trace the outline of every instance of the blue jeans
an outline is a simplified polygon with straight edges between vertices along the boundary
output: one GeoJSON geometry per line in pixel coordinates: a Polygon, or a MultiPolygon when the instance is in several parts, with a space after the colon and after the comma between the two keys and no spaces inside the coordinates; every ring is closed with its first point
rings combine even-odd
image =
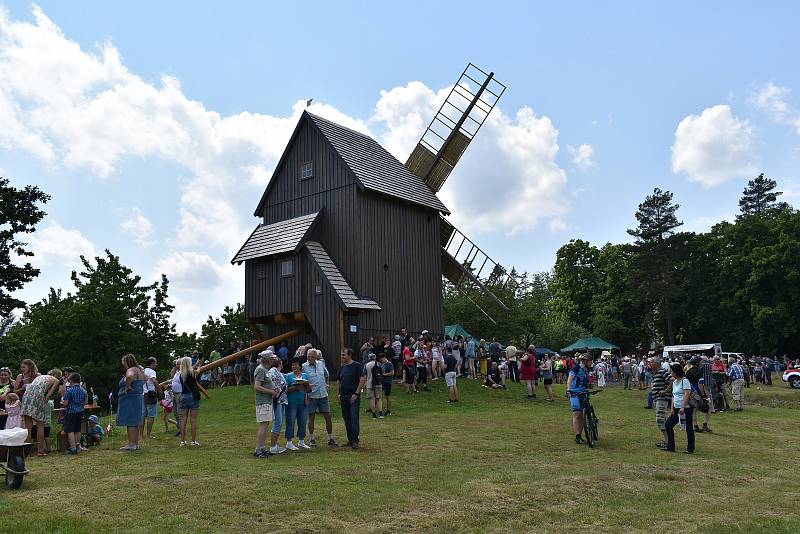
{"type": "Polygon", "coordinates": [[[351,395],[340,395],[340,402],[348,440],[351,444],[359,442],[359,429],[360,396],[353,402],[351,402],[351,395]]]}
{"type": "Polygon", "coordinates": [[[286,414],[286,423],[285,436],[288,441],[294,438],[294,433],[295,421],[297,421],[298,427],[297,437],[301,440],[305,439],[306,431],[307,410],[305,404],[301,404],[299,405],[290,403],[287,407],[286,414]]]}
{"type": "Polygon", "coordinates": [[[654,401],[653,396],[652,389],[648,391],[647,404],[648,402],[648,408],[653,408],[654,401]]]}
{"type": "Polygon", "coordinates": [[[272,433],[279,433],[282,426],[286,410],[286,405],[278,403],[277,405],[274,405],[274,411],[273,415],[274,419],[273,424],[272,433]]]}

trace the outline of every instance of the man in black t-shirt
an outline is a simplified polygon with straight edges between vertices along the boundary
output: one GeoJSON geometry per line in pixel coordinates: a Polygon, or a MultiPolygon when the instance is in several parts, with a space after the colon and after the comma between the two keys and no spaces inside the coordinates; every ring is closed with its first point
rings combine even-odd
{"type": "Polygon", "coordinates": [[[359,449],[359,423],[360,397],[365,381],[362,364],[352,360],[353,354],[352,348],[345,348],[341,353],[341,365],[339,373],[338,391],[337,391],[348,438],[348,445],[355,449],[359,449]]]}
{"type": "Polygon", "coordinates": [[[451,352],[449,352],[444,356],[445,374],[445,380],[449,390],[449,403],[457,403],[458,401],[457,379],[458,367],[458,362],[451,352]]]}

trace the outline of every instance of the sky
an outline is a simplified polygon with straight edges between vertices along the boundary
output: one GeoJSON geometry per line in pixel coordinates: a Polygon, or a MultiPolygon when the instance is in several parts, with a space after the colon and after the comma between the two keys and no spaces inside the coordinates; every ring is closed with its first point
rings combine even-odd
{"type": "Polygon", "coordinates": [[[207,317],[244,298],[244,269],[228,262],[258,222],[252,214],[308,98],[314,98],[310,111],[370,134],[403,162],[468,61],[493,73],[508,89],[440,192],[452,222],[502,265],[532,272],[552,269],[558,247],[575,238],[597,244],[627,242],[637,205],[656,187],[672,191],[686,230],[705,231],[718,221],[735,217],[744,185],[761,172],[777,181],[785,201],[800,208],[800,70],[797,65],[799,4],[795,2],[519,2],[224,2],[40,2],[0,1],[0,173],[18,187],[33,183],[53,197],[45,206],[47,216],[28,240],[42,274],[15,295],[30,303],[43,298],[51,286],[71,289],[70,272],[79,266],[79,255],[93,257],[108,249],[149,282],[167,273],[178,330],[197,330],[207,317]]]}

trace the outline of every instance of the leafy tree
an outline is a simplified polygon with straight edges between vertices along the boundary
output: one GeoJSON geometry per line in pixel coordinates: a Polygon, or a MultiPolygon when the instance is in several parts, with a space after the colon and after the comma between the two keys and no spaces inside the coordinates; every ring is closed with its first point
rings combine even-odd
{"type": "Polygon", "coordinates": [[[598,268],[599,250],[588,242],[579,239],[570,241],[557,250],[554,270],[553,287],[555,311],[561,314],[563,320],[588,328],[592,314],[592,301],[599,288],[599,281],[600,275],[598,268]]]}
{"type": "Polygon", "coordinates": [[[775,190],[777,186],[776,181],[765,177],[763,172],[753,180],[748,181],[748,185],[745,188],[739,201],[740,213],[739,218],[751,215],[760,216],[764,216],[774,213],[787,206],[787,203],[778,203],[777,198],[783,193],[775,190]]]}
{"type": "Polygon", "coordinates": [[[12,263],[12,256],[21,258],[34,256],[32,252],[26,248],[27,244],[20,240],[20,234],[29,234],[35,231],[35,227],[46,214],[37,205],[46,202],[51,198],[33,185],[21,189],[17,189],[9,185],[9,179],[0,178],[0,316],[7,316],[13,309],[25,307],[25,302],[12,297],[10,293],[20,289],[39,274],[39,269],[33,268],[29,261],[22,265],[12,263]]]}
{"type": "Polygon", "coordinates": [[[219,317],[213,317],[209,315],[207,321],[201,326],[201,335],[198,341],[199,349],[203,355],[207,355],[215,349],[221,349],[229,347],[230,343],[236,341],[247,341],[254,337],[255,333],[251,329],[244,317],[244,305],[238,302],[235,307],[226,306],[219,317]]]}
{"type": "Polygon", "coordinates": [[[670,344],[674,344],[674,333],[672,311],[672,303],[676,297],[675,266],[682,251],[681,240],[675,238],[675,229],[683,224],[676,216],[679,205],[672,202],[673,196],[671,192],[656,188],[638,207],[635,216],[638,222],[638,227],[628,230],[629,234],[635,238],[636,266],[634,272],[637,276],[635,283],[639,290],[642,298],[651,305],[658,307],[665,323],[666,341],[670,344]]]}
{"type": "Polygon", "coordinates": [[[120,357],[131,351],[140,361],[149,356],[156,356],[164,369],[172,364],[168,362],[169,346],[174,336],[174,326],[168,321],[173,307],[167,303],[168,280],[163,275],[160,282],[143,286],[140,277],[120,262],[119,258],[107,250],[104,256],[94,258],[94,263],[81,256],[83,268],[71,276],[76,292],[64,294],[61,289],[52,289],[46,298],[29,306],[21,321],[12,327],[7,336],[15,351],[15,360],[23,352],[43,368],[71,366],[77,368],[87,382],[104,399],[106,391],[114,388],[121,373],[120,357]]]}

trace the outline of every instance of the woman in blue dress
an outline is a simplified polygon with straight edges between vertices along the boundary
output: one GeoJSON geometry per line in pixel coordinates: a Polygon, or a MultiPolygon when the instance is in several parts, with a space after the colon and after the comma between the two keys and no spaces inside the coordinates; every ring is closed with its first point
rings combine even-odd
{"type": "Polygon", "coordinates": [[[118,388],[118,404],[117,427],[127,426],[128,444],[119,449],[125,451],[139,450],[139,428],[143,422],[144,406],[143,385],[147,378],[132,354],[127,354],[122,359],[122,364],[126,371],[124,377],[120,380],[118,388]]]}

